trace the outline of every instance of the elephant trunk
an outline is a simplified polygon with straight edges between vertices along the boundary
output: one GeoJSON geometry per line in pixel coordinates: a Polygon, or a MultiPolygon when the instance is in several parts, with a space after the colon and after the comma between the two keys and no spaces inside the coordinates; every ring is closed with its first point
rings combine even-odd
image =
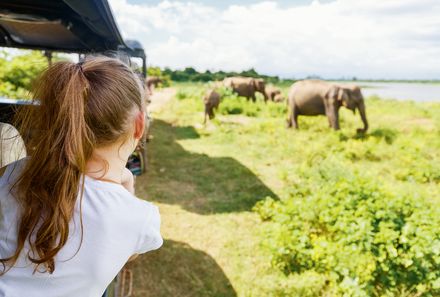
{"type": "Polygon", "coordinates": [[[257,85],[257,91],[259,92],[263,95],[265,103],[266,102],[269,100],[269,97],[266,91],[266,87],[264,83],[261,83],[257,85]]]}
{"type": "Polygon", "coordinates": [[[363,100],[361,100],[358,105],[358,109],[360,114],[361,119],[363,123],[364,127],[362,132],[366,132],[367,131],[369,126],[368,125],[368,121],[367,121],[365,105],[363,100]]]}

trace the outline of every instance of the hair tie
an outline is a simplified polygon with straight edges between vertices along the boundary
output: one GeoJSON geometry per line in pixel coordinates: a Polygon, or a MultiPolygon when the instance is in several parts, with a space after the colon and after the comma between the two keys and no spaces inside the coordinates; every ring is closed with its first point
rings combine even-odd
{"type": "Polygon", "coordinates": [[[76,65],[80,68],[78,69],[83,73],[84,73],[83,70],[82,66],[84,62],[82,60],[80,63],[79,61],[76,65]]]}
{"type": "Polygon", "coordinates": [[[88,86],[87,79],[84,73],[82,66],[84,63],[84,61],[81,61],[76,64],[79,69],[79,70],[84,78],[86,82],[84,86],[84,88],[82,92],[83,97],[86,102],[87,102],[88,96],[88,86]]]}

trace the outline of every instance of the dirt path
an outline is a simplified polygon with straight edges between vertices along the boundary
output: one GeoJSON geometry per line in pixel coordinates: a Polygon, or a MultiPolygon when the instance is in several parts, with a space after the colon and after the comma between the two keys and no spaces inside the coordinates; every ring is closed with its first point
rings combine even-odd
{"type": "Polygon", "coordinates": [[[162,88],[164,89],[159,89],[154,91],[154,94],[150,97],[151,102],[148,107],[148,110],[153,113],[158,113],[165,104],[173,98],[177,91],[173,88],[162,88]]]}

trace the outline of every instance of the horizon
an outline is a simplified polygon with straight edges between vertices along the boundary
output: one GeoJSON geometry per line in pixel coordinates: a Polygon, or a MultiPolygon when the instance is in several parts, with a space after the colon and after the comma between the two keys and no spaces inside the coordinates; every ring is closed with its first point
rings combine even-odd
{"type": "MultiPolygon", "coordinates": [[[[371,82],[421,82],[419,83],[428,82],[440,82],[440,78],[425,79],[421,79],[407,78],[408,79],[400,78],[369,78],[347,77],[349,76],[333,77],[324,78],[317,75],[311,75],[304,77],[283,77],[275,75],[270,75],[263,73],[257,72],[259,76],[267,76],[273,78],[277,77],[281,80],[297,80],[314,79],[332,81],[348,81],[371,82]]],[[[190,65],[182,68],[174,68],[166,66],[162,67],[155,65],[148,65],[148,68],[160,68],[162,72],[163,70],[168,69],[172,71],[183,71],[188,68],[191,68],[195,70],[199,73],[203,73],[209,71],[212,73],[220,72],[224,72],[229,73],[236,72],[237,75],[241,75],[242,71],[243,72],[251,71],[256,69],[251,68],[238,71],[226,71],[221,69],[215,70],[207,69],[203,71],[199,71],[190,65]]],[[[247,76],[246,74],[242,76],[247,76]]]]}
{"type": "Polygon", "coordinates": [[[283,78],[317,76],[327,79],[338,77],[355,77],[359,80],[367,79],[382,80],[440,80],[440,18],[440,2],[433,0],[390,0],[385,2],[377,0],[346,0],[322,1],[302,0],[286,1],[230,0],[218,2],[211,0],[202,1],[110,0],[110,4],[124,38],[137,39],[144,45],[149,65],[179,69],[191,67],[199,71],[241,71],[253,68],[260,73],[283,78]]]}

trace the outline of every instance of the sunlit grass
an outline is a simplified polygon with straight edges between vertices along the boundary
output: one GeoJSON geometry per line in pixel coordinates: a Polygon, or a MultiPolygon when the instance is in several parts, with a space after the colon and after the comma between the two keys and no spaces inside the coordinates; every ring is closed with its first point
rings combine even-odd
{"type": "Polygon", "coordinates": [[[268,196],[277,199],[287,198],[304,179],[303,172],[329,160],[362,176],[396,191],[410,191],[437,204],[440,194],[440,104],[380,100],[376,97],[367,98],[366,103],[370,129],[367,135],[357,135],[355,130],[363,125],[358,115],[341,108],[341,131],[331,131],[325,117],[299,117],[299,131],[285,128],[286,104],[259,101],[255,104],[226,93],[214,120],[203,126],[203,108],[202,97],[207,86],[200,84],[180,84],[175,98],[157,116],[152,129],[153,139],[149,146],[149,173],[138,179],[137,190],[139,195],[158,203],[162,211],[165,246],[162,250],[143,257],[136,265],[136,296],[246,296],[320,296],[326,285],[322,275],[310,273],[287,277],[270,265],[271,256],[261,245],[262,235],[260,226],[264,225],[252,210],[254,204],[268,196]],[[293,295],[282,295],[289,291],[293,295]]]}

